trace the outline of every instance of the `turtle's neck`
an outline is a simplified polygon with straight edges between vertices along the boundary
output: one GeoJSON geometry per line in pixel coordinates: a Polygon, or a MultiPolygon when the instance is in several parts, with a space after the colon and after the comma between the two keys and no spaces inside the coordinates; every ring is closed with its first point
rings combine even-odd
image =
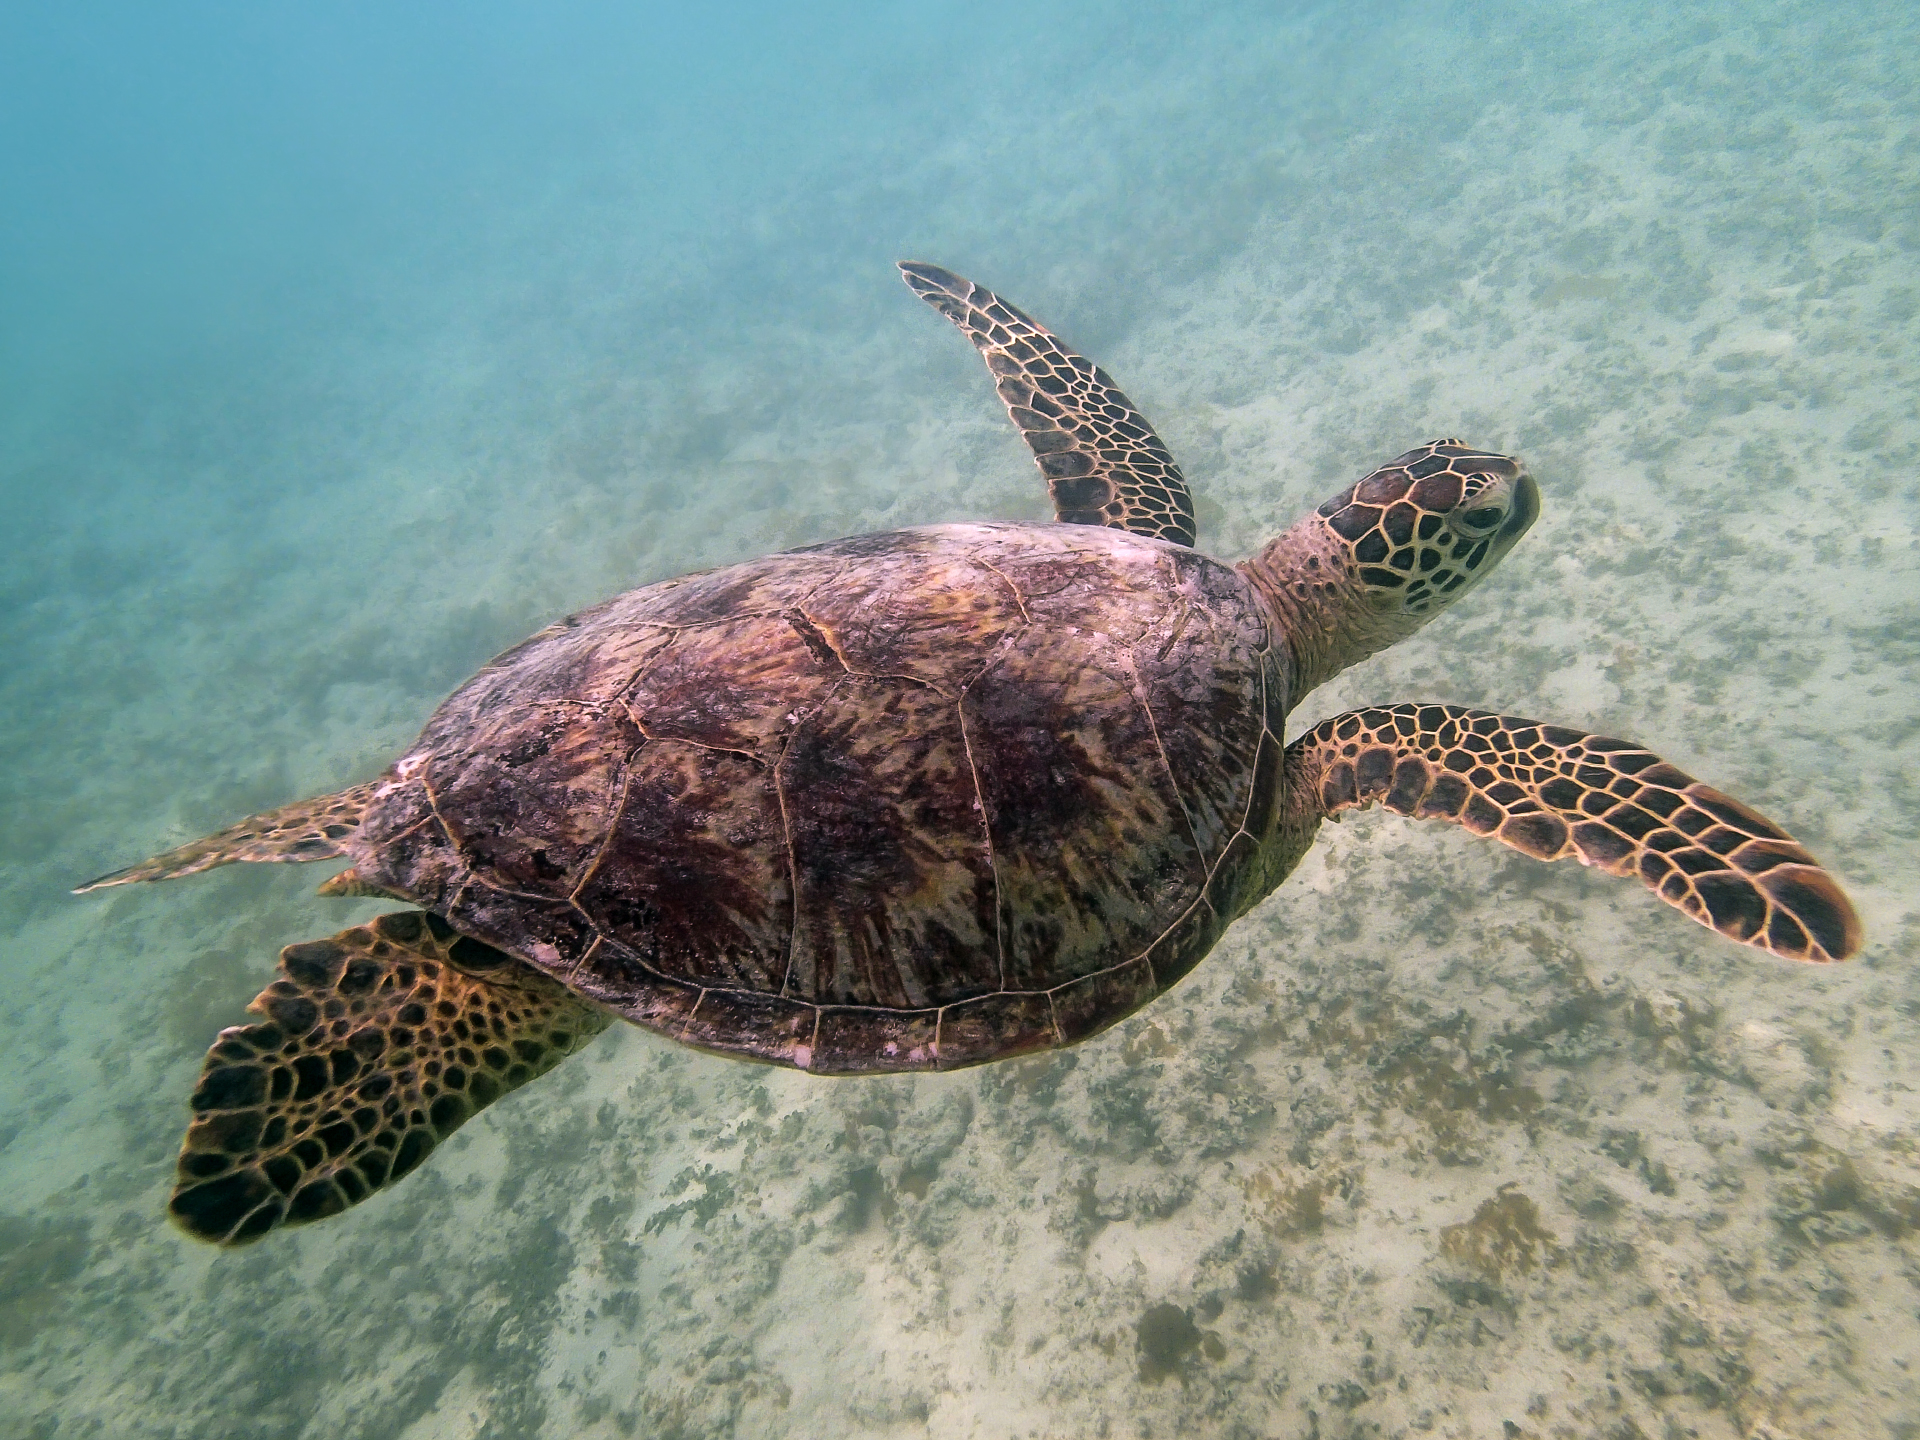
{"type": "Polygon", "coordinates": [[[1411,633],[1428,619],[1379,607],[1375,592],[1361,582],[1348,544],[1329,529],[1324,518],[1312,512],[1237,567],[1265,600],[1274,635],[1288,647],[1292,661],[1290,704],[1297,705],[1305,695],[1340,672],[1411,633]]]}

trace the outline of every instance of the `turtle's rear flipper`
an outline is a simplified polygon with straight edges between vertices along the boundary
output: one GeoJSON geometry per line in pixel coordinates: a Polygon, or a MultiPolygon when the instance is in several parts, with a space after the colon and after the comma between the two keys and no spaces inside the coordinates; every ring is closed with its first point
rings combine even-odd
{"type": "Polygon", "coordinates": [[[1572,857],[1617,875],[1638,878],[1663,899],[1728,938],[1790,959],[1818,962],[1847,959],[1863,942],[1860,920],[1836,881],[1781,829],[1737,801],[1695,780],[1637,745],[1552,725],[1451,706],[1411,704],[1360,710],[1332,718],[1293,742],[1286,751],[1288,802],[1296,815],[1331,815],[1378,801],[1403,816],[1448,819],[1544,861],[1572,857]]]}
{"type": "Polygon", "coordinates": [[[227,1246],[248,1243],[280,1225],[304,1223],[340,1212],[415,1168],[434,1146],[485,1105],[545,1072],[609,1024],[612,1018],[529,965],[455,932],[436,916],[405,911],[281,953],[281,976],[250,1004],[264,1022],[224,1030],[209,1052],[197,1087],[169,1208],[174,1221],[194,1237],[227,1246]]]}
{"type": "Polygon", "coordinates": [[[127,883],[178,878],[232,862],[308,862],[344,856],[343,842],[358,826],[381,781],[377,780],[337,793],[316,797],[250,817],[209,836],[161,854],[139,864],[98,877],[75,889],[76,894],[127,883]]]}

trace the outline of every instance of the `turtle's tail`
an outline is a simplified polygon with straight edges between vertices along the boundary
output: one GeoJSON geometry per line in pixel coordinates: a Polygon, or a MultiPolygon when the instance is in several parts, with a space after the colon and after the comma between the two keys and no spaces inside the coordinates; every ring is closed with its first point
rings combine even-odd
{"type": "Polygon", "coordinates": [[[345,856],[344,841],[359,827],[364,813],[382,781],[375,780],[337,793],[316,797],[250,817],[205,838],[165,852],[136,865],[106,874],[75,888],[76,894],[127,883],[178,878],[232,862],[308,862],[345,856]]]}

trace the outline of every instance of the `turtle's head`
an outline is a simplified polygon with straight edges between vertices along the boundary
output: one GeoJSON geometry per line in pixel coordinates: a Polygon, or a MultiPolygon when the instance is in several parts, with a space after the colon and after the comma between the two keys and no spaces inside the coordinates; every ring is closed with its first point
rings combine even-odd
{"type": "Polygon", "coordinates": [[[1369,604],[1382,614],[1412,617],[1416,625],[1442,609],[1491,571],[1539,516],[1539,488],[1519,461],[1502,455],[1474,451],[1453,440],[1441,440],[1402,455],[1320,505],[1313,516],[1344,549],[1348,572],[1357,579],[1369,604]]]}
{"type": "Polygon", "coordinates": [[[1498,563],[1539,516],[1539,489],[1518,459],[1471,449],[1452,439],[1434,442],[1396,458],[1335,495],[1266,547],[1244,567],[1270,603],[1296,654],[1295,698],[1347,666],[1409,634],[1468,591],[1498,563]]]}

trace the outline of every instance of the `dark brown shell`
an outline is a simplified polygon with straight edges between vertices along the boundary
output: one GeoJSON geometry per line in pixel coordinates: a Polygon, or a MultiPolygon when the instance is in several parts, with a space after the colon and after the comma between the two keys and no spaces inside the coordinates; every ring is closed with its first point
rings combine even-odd
{"type": "Polygon", "coordinates": [[[1184,548],[1114,530],[1077,526],[957,525],[862,537],[640,588],[553,626],[500,657],[446,701],[402,760],[351,845],[358,872],[444,915],[459,929],[521,957],[633,1021],[701,1047],[832,1073],[953,1067],[1080,1039],[1143,1005],[1201,958],[1239,908],[1243,878],[1276,799],[1286,684],[1253,591],[1235,570],[1184,548]]]}

